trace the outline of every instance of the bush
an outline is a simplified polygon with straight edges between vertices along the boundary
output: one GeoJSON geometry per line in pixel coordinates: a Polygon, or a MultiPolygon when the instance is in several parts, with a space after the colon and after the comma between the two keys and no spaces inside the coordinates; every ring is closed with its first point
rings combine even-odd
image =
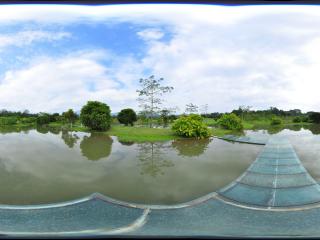
{"type": "Polygon", "coordinates": [[[296,117],[294,117],[293,120],[294,123],[298,123],[302,122],[302,118],[298,116],[296,117]]]}
{"type": "Polygon", "coordinates": [[[308,116],[301,116],[301,122],[309,122],[309,120],[308,116]]]}
{"type": "Polygon", "coordinates": [[[134,110],[129,108],[127,109],[122,109],[119,113],[117,117],[118,121],[121,123],[126,125],[126,127],[129,123],[132,127],[135,121],[137,121],[137,116],[134,110]]]}
{"type": "Polygon", "coordinates": [[[111,112],[109,106],[101,102],[95,101],[88,101],[86,105],[82,107],[80,117],[80,119],[84,126],[85,126],[93,130],[106,130],[110,128],[111,120],[111,112]]]}
{"type": "Polygon", "coordinates": [[[37,126],[38,125],[42,125],[50,123],[50,115],[45,113],[43,113],[39,115],[36,119],[37,126]]]}
{"type": "Polygon", "coordinates": [[[224,114],[219,118],[217,122],[219,126],[220,126],[225,129],[232,130],[241,130],[243,129],[243,125],[241,120],[236,114],[232,113],[228,114],[224,114]]]}
{"type": "Polygon", "coordinates": [[[203,121],[202,117],[199,115],[195,114],[191,114],[187,116],[182,116],[175,120],[172,126],[172,130],[177,134],[181,136],[187,137],[204,138],[205,138],[210,136],[210,132],[207,126],[203,121]]]}
{"type": "Polygon", "coordinates": [[[281,125],[282,123],[282,119],[278,117],[275,117],[275,116],[271,118],[271,125],[281,125]]]}
{"type": "Polygon", "coordinates": [[[311,112],[309,115],[309,120],[310,118],[311,122],[316,123],[320,123],[320,113],[318,112],[311,112]]]}

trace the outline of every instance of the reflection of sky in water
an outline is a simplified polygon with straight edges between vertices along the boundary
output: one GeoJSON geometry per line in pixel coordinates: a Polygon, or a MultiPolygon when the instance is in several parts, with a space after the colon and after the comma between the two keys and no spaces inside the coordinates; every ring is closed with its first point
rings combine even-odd
{"type": "Polygon", "coordinates": [[[54,202],[68,200],[84,196],[94,192],[99,192],[114,198],[127,201],[149,203],[164,203],[171,204],[190,200],[216,190],[229,183],[240,175],[250,164],[255,158],[262,147],[258,146],[232,143],[217,139],[196,142],[188,140],[179,140],[153,144],[149,143],[120,143],[116,137],[110,137],[106,135],[74,132],[70,133],[43,129],[39,131],[33,130],[0,134],[0,182],[0,202],[5,203],[20,204],[54,202]]]}
{"type": "Polygon", "coordinates": [[[254,131],[250,130],[246,131],[246,135],[251,136],[269,136],[274,134],[284,136],[288,138],[294,147],[298,156],[302,162],[304,166],[315,179],[316,181],[320,182],[320,126],[314,125],[307,125],[305,126],[291,126],[284,129],[268,130],[260,130],[254,131]]]}
{"type": "MultiPolygon", "coordinates": [[[[82,197],[94,192],[98,192],[114,198],[126,201],[154,204],[173,204],[191,200],[217,190],[231,182],[244,172],[256,157],[263,146],[229,142],[218,139],[195,141],[186,139],[155,143],[121,143],[114,137],[97,133],[63,132],[56,129],[23,129],[19,132],[13,129],[0,130],[4,133],[0,134],[0,203],[23,204],[57,202],[82,197]]],[[[316,180],[320,181],[320,135],[315,135],[310,131],[317,132],[317,128],[308,126],[304,129],[283,129],[274,134],[287,136],[292,143],[304,165],[316,180]]],[[[246,135],[266,137],[270,134],[270,130],[258,130],[254,131],[246,131],[246,135]]]]}

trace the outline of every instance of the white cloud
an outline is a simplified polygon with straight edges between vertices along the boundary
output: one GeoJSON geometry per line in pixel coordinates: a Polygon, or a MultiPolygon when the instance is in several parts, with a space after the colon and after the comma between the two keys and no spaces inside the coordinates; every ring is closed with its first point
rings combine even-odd
{"type": "Polygon", "coordinates": [[[34,30],[30,30],[28,31],[21,31],[16,33],[8,34],[0,34],[0,49],[2,49],[9,46],[16,46],[20,47],[23,46],[28,45],[34,42],[47,41],[52,42],[50,41],[55,41],[60,40],[66,38],[70,38],[71,34],[67,32],[54,32],[44,31],[34,30]]]}
{"type": "Polygon", "coordinates": [[[161,39],[164,35],[164,34],[161,30],[157,29],[156,29],[150,28],[152,29],[146,29],[142,31],[140,31],[137,33],[139,37],[141,37],[143,40],[148,41],[157,40],[161,39]]]}
{"type": "MultiPolygon", "coordinates": [[[[137,69],[132,70],[135,66],[130,69],[130,61],[123,59],[118,62],[126,62],[129,69],[123,69],[115,62],[112,69],[105,66],[99,62],[103,55],[101,51],[75,53],[58,59],[45,57],[32,61],[31,65],[22,69],[14,71],[7,71],[0,85],[0,96],[1,108],[16,110],[30,109],[32,112],[47,111],[53,112],[57,111],[60,112],[65,110],[69,107],[78,110],[89,100],[97,100],[105,102],[112,106],[112,111],[118,111],[122,104],[129,104],[129,106],[134,106],[136,96],[135,91],[131,89],[130,81],[126,81],[128,78],[133,79],[134,75],[141,75],[137,69]]],[[[105,52],[104,58],[110,58],[115,56],[109,56],[105,52]]]]}
{"type": "MultiPolygon", "coordinates": [[[[78,108],[89,98],[104,100],[116,109],[126,106],[135,106],[137,81],[148,70],[158,77],[164,77],[167,84],[176,88],[166,99],[168,105],[178,105],[182,111],[186,103],[192,102],[199,105],[209,103],[209,111],[229,111],[241,105],[250,105],[256,108],[265,108],[275,106],[286,109],[299,108],[306,110],[320,110],[320,101],[317,94],[319,87],[318,79],[320,66],[319,56],[320,16],[319,6],[250,6],[234,7],[199,5],[139,5],[81,6],[29,6],[0,6],[0,23],[7,24],[30,21],[51,24],[55,23],[62,24],[98,22],[108,24],[123,22],[144,26],[136,33],[148,43],[146,56],[141,60],[129,57],[112,56],[112,63],[106,66],[98,61],[105,55],[97,57],[97,52],[83,53],[58,59],[48,58],[17,71],[8,71],[0,86],[1,102],[4,106],[29,108],[34,105],[34,111],[63,109],[67,106],[78,108]],[[170,31],[171,40],[161,41],[168,30],[170,31]],[[94,91],[89,89],[90,84],[95,87],[94,91]]],[[[4,37],[3,44],[18,44],[19,40],[8,40],[4,37]]]]}
{"type": "MultiPolygon", "coordinates": [[[[155,74],[166,79],[166,83],[175,87],[174,93],[167,97],[167,101],[183,110],[186,103],[191,102],[200,105],[208,103],[210,111],[229,111],[243,104],[252,106],[256,109],[266,108],[273,106],[285,109],[300,108],[306,111],[313,110],[320,110],[320,101],[318,97],[318,91],[320,84],[317,78],[320,72],[319,47],[320,32],[317,26],[320,22],[320,17],[310,8],[304,8],[300,11],[293,7],[280,11],[281,7],[275,12],[262,7],[263,12],[259,11],[260,15],[251,15],[246,19],[244,18],[231,24],[213,24],[209,21],[194,21],[182,23],[175,22],[173,38],[167,43],[156,41],[151,44],[147,55],[143,62],[149,68],[153,69],[155,74]],[[295,19],[293,14],[302,14],[304,21],[295,19]]],[[[247,13],[249,8],[241,7],[237,9],[247,13]]]]}
{"type": "Polygon", "coordinates": [[[137,22],[147,25],[153,25],[157,23],[161,23],[172,24],[177,23],[181,24],[186,23],[196,26],[199,23],[226,25],[237,23],[239,21],[270,13],[277,14],[291,13],[292,14],[307,14],[313,17],[319,17],[320,13],[317,6],[275,6],[271,5],[267,6],[246,6],[232,7],[217,5],[193,4],[131,4],[92,6],[68,5],[65,4],[61,5],[21,5],[1,5],[0,8],[1,13],[0,18],[0,22],[4,24],[10,24],[18,22],[24,22],[28,21],[46,24],[58,23],[63,25],[70,24],[77,22],[99,22],[112,21],[137,22]]]}

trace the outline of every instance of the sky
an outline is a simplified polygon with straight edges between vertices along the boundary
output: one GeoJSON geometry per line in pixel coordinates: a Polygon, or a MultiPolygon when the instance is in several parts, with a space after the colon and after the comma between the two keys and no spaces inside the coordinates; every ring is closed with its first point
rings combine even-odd
{"type": "Polygon", "coordinates": [[[320,111],[320,6],[271,5],[265,6],[231,6],[176,4],[133,4],[127,5],[86,6],[70,5],[0,5],[0,109],[15,111],[29,110],[33,112],[62,112],[72,108],[77,111],[89,100],[106,102],[114,113],[124,108],[139,110],[138,97],[136,90],[140,88],[139,79],[153,75],[157,78],[164,78],[163,85],[175,87],[171,93],[163,95],[164,99],[163,107],[178,107],[178,112],[184,112],[186,104],[193,103],[201,107],[208,103],[208,112],[227,112],[237,109],[240,105],[249,106],[256,110],[272,107],[288,110],[297,108],[303,111],[320,111]]]}

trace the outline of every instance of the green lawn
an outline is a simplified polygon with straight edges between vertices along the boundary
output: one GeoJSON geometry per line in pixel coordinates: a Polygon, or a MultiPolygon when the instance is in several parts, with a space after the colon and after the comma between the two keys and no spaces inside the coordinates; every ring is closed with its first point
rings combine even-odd
{"type": "Polygon", "coordinates": [[[157,141],[165,141],[174,139],[179,138],[178,136],[174,135],[174,132],[170,129],[162,129],[143,127],[136,127],[117,125],[112,125],[110,130],[106,132],[108,134],[113,136],[117,136],[120,141],[132,141],[136,142],[157,141]]]}

